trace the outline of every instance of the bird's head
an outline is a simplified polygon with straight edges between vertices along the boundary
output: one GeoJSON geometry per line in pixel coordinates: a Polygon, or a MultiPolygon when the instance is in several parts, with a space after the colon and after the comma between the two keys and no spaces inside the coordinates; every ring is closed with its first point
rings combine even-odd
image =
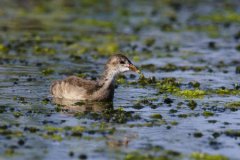
{"type": "Polygon", "coordinates": [[[141,73],[140,72],[132,63],[127,57],[121,54],[116,54],[112,56],[111,56],[108,61],[106,65],[107,69],[112,71],[117,74],[120,73],[122,73],[128,71],[132,71],[137,73],[141,73]]]}

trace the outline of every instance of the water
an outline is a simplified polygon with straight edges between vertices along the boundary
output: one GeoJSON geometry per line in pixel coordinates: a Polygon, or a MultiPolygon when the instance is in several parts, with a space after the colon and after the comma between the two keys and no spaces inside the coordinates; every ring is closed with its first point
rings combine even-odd
{"type": "Polygon", "coordinates": [[[212,155],[222,155],[234,160],[239,159],[239,146],[240,116],[239,106],[234,110],[226,108],[228,103],[238,101],[240,97],[238,85],[240,78],[235,69],[239,64],[240,55],[238,50],[239,40],[234,38],[239,30],[239,6],[237,1],[228,2],[222,1],[218,3],[205,1],[197,3],[190,1],[185,4],[160,1],[146,2],[123,2],[113,1],[104,6],[100,3],[89,1],[91,10],[86,10],[82,5],[89,9],[87,2],[80,2],[70,1],[74,6],[68,6],[66,0],[58,4],[50,3],[51,9],[46,3],[21,4],[22,11],[11,6],[12,2],[2,2],[9,10],[2,8],[3,16],[0,21],[1,30],[0,59],[0,141],[0,159],[43,159],[47,160],[56,159],[123,159],[136,152],[145,155],[159,156],[164,155],[173,159],[189,159],[194,152],[205,153],[212,155]],[[145,77],[155,77],[158,82],[165,78],[174,77],[180,84],[180,90],[196,90],[188,83],[196,81],[200,83],[199,89],[208,93],[204,96],[192,98],[179,95],[173,92],[160,93],[159,85],[154,83],[143,85],[138,81],[139,75],[132,73],[126,73],[123,82],[117,84],[113,104],[103,104],[95,103],[78,105],[73,105],[68,102],[57,101],[62,105],[55,104],[49,92],[49,87],[53,80],[62,79],[73,74],[95,79],[101,74],[109,54],[119,50],[123,51],[142,71],[145,77]],[[218,22],[210,13],[218,13],[217,5],[230,9],[224,11],[235,16],[235,21],[230,17],[222,17],[222,22],[218,22]],[[189,108],[188,104],[193,99],[198,105],[193,109],[189,108]],[[213,92],[222,88],[230,91],[224,94],[213,92]],[[147,45],[147,38],[156,40],[152,45],[147,45]],[[28,23],[34,28],[27,29],[23,27],[28,23]],[[148,64],[154,65],[154,69],[143,67],[148,64]],[[31,10],[29,15],[27,8],[34,8],[34,5],[40,7],[31,10]],[[14,26],[10,19],[12,15],[16,20],[14,26]],[[156,115],[160,114],[163,118],[152,118],[156,115]],[[168,64],[174,64],[173,68],[168,68],[168,64]],[[206,111],[210,112],[211,116],[206,116],[206,111]],[[117,5],[117,12],[112,8],[117,5]],[[46,10],[52,11],[47,16],[46,10]],[[167,97],[172,102],[166,102],[167,97]],[[36,27],[37,21],[41,22],[36,27]],[[228,132],[233,130],[235,134],[228,132]],[[58,9],[55,5],[63,9],[58,9]],[[24,21],[21,17],[26,17],[24,21]]]}

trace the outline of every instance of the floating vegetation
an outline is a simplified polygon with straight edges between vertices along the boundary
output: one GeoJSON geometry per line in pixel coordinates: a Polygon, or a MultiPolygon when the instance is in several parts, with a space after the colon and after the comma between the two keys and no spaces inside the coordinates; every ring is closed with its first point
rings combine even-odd
{"type": "Polygon", "coordinates": [[[225,135],[229,136],[230,137],[236,138],[240,137],[240,130],[227,130],[226,132],[225,130],[225,135]]]}
{"type": "Polygon", "coordinates": [[[188,105],[191,110],[193,110],[197,107],[197,103],[193,100],[190,100],[187,105],[188,105]]]}
{"type": "Polygon", "coordinates": [[[155,77],[146,78],[143,74],[141,74],[138,81],[138,84],[140,84],[144,86],[145,85],[153,84],[157,82],[156,81],[155,77]]]}
{"type": "Polygon", "coordinates": [[[75,115],[76,117],[81,118],[86,117],[97,121],[101,120],[112,123],[128,123],[126,122],[131,121],[138,120],[140,117],[138,115],[134,115],[134,112],[129,111],[125,111],[121,108],[117,108],[119,109],[108,109],[104,110],[100,113],[79,113],[75,115]]]}
{"type": "Polygon", "coordinates": [[[240,109],[240,101],[236,101],[234,102],[229,102],[224,105],[226,109],[227,108],[230,109],[234,111],[240,109]]]}
{"type": "Polygon", "coordinates": [[[200,19],[206,21],[210,21],[218,23],[229,23],[233,22],[240,23],[240,17],[239,13],[227,10],[225,13],[219,12],[217,12],[203,16],[200,17],[200,19]]]}
{"type": "Polygon", "coordinates": [[[200,132],[194,132],[193,135],[195,138],[200,138],[204,135],[200,132]]]}
{"type": "Polygon", "coordinates": [[[54,73],[54,70],[49,68],[47,69],[42,70],[42,74],[46,76],[50,75],[54,73]]]}
{"type": "Polygon", "coordinates": [[[155,40],[156,39],[151,37],[146,39],[145,39],[144,43],[146,46],[151,47],[153,44],[154,46],[155,40]]]}
{"type": "Polygon", "coordinates": [[[177,93],[177,95],[187,98],[203,98],[206,94],[206,92],[202,90],[197,89],[195,90],[182,90],[177,93]]]}
{"type": "Polygon", "coordinates": [[[213,155],[205,153],[204,153],[195,152],[191,154],[191,158],[195,160],[228,160],[228,158],[222,155],[213,155]]]}
{"type": "Polygon", "coordinates": [[[208,117],[210,117],[214,115],[214,113],[209,111],[204,111],[203,114],[203,116],[208,117]]]}
{"type": "MultiPolygon", "coordinates": [[[[143,160],[167,160],[171,159],[174,160],[181,159],[181,153],[175,151],[165,150],[160,149],[160,151],[163,153],[161,154],[157,156],[158,155],[149,154],[145,153],[147,154],[142,154],[142,152],[137,152],[139,151],[132,152],[127,154],[124,159],[127,160],[136,160],[134,159],[143,160]]],[[[156,148],[156,150],[159,150],[159,148],[156,148]]]]}
{"type": "Polygon", "coordinates": [[[162,115],[160,114],[154,114],[150,116],[152,119],[162,119],[162,115]]]}

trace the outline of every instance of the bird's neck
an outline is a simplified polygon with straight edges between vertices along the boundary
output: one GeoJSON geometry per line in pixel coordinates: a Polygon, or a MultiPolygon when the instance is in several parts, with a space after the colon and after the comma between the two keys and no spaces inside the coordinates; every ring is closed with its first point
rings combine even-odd
{"type": "Polygon", "coordinates": [[[110,70],[111,69],[106,69],[103,73],[103,74],[99,80],[99,85],[106,89],[113,87],[114,87],[115,78],[117,74],[118,73],[110,70]]]}

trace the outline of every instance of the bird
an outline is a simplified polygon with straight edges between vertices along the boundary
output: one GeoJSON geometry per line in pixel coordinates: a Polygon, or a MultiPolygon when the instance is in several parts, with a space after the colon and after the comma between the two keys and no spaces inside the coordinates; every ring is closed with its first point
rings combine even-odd
{"type": "Polygon", "coordinates": [[[116,76],[123,72],[132,71],[138,73],[140,73],[140,69],[139,71],[136,66],[132,64],[132,63],[127,57],[122,54],[114,54],[109,58],[105,65],[104,71],[101,77],[96,80],[89,80],[85,79],[75,76],[70,76],[65,79],[61,80],[57,80],[52,83],[50,87],[50,91],[53,97],[58,98],[62,98],[71,100],[88,101],[113,101],[114,95],[115,84],[115,80],[116,76]]]}

